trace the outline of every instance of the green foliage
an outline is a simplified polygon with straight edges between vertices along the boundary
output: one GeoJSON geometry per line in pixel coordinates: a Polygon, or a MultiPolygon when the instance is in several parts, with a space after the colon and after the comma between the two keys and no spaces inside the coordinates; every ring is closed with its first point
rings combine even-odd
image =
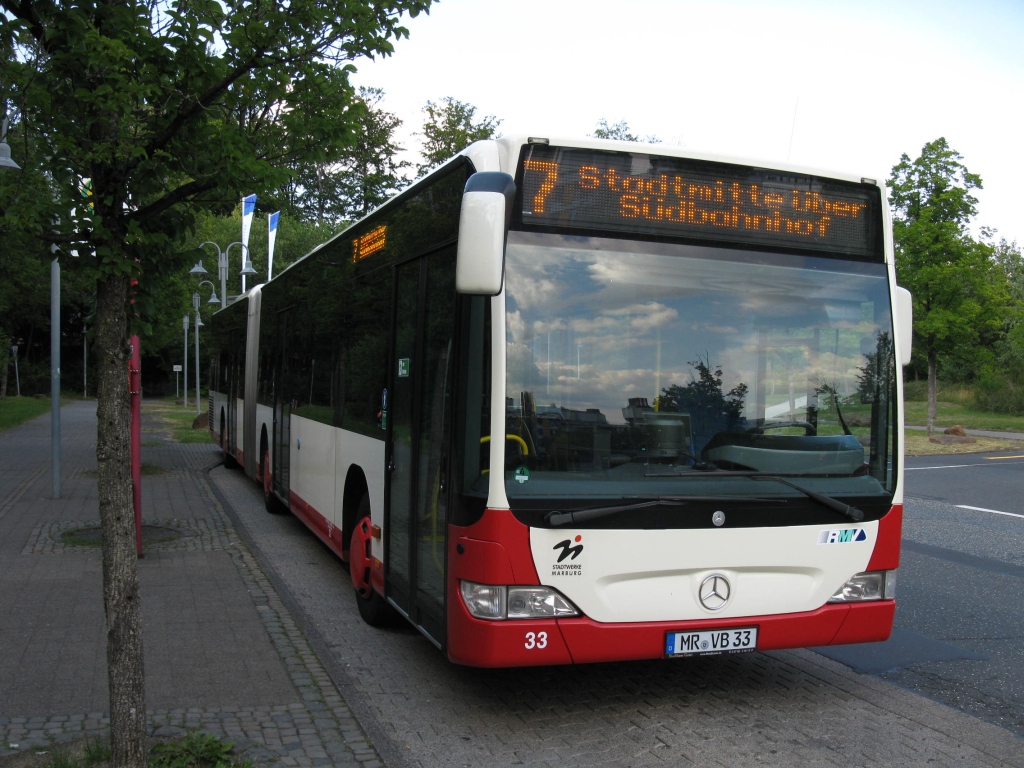
{"type": "Polygon", "coordinates": [[[1003,414],[1024,415],[1024,385],[1009,376],[991,370],[987,370],[978,377],[973,388],[975,407],[988,412],[1003,414]]]}
{"type": "Polygon", "coordinates": [[[91,738],[87,736],[84,743],[83,750],[83,760],[87,766],[94,766],[103,763],[109,762],[111,758],[111,749],[109,739],[103,737],[91,738]]]}
{"type": "Polygon", "coordinates": [[[495,137],[498,127],[502,121],[491,114],[475,121],[476,106],[456,100],[452,97],[445,97],[436,102],[428,101],[423,110],[426,115],[421,134],[423,138],[422,163],[417,168],[417,173],[421,175],[430,169],[444,162],[474,142],[495,137]]]}
{"type": "Polygon", "coordinates": [[[222,741],[214,735],[191,732],[178,741],[157,744],[150,750],[150,768],[231,768],[237,765],[250,765],[249,760],[242,764],[235,761],[231,753],[234,743],[222,741]]]}
{"type": "Polygon", "coordinates": [[[352,1],[340,7],[309,0],[267,5],[169,2],[155,5],[138,0],[94,5],[29,1],[3,4],[8,14],[0,18],[0,50],[5,51],[0,92],[14,106],[12,142],[24,170],[0,177],[4,231],[19,231],[44,244],[54,241],[84,258],[67,260],[95,280],[122,273],[140,278],[131,312],[142,330],[166,280],[179,273],[191,255],[180,247],[182,236],[195,226],[198,211],[224,209],[224,200],[237,200],[242,192],[262,193],[282,186],[296,164],[336,161],[355,143],[363,111],[348,80],[356,57],[390,54],[393,40],[408,34],[399,22],[403,11],[415,16],[429,6],[430,0],[352,1]],[[82,206],[80,189],[85,179],[92,181],[93,212],[82,206]]]}
{"type": "Polygon", "coordinates": [[[643,141],[647,143],[660,143],[661,140],[655,135],[649,135],[642,139],[631,132],[626,121],[622,120],[613,125],[609,125],[607,119],[601,118],[598,123],[592,136],[596,138],[622,141],[637,142],[643,141]]]}
{"type": "Polygon", "coordinates": [[[400,118],[378,107],[384,95],[381,89],[361,87],[357,99],[358,106],[356,135],[353,142],[335,163],[317,163],[301,165],[285,189],[286,208],[305,220],[338,225],[341,221],[361,218],[377,207],[408,183],[402,172],[412,164],[397,158],[403,148],[396,143],[395,133],[402,123],[400,118]]]}
{"type": "Polygon", "coordinates": [[[917,401],[924,402],[927,398],[927,389],[928,385],[927,381],[920,380],[904,381],[904,401],[917,401]]]}
{"type": "Polygon", "coordinates": [[[893,168],[889,186],[894,215],[893,229],[898,280],[913,293],[915,356],[927,360],[934,377],[937,360],[943,356],[948,373],[968,378],[988,361],[976,351],[994,344],[1001,330],[1003,309],[1006,305],[1005,281],[993,279],[993,247],[973,239],[966,228],[976,211],[976,200],[970,191],[981,188],[981,177],[968,171],[943,137],[923,146],[920,157],[912,161],[905,153],[893,168]]]}

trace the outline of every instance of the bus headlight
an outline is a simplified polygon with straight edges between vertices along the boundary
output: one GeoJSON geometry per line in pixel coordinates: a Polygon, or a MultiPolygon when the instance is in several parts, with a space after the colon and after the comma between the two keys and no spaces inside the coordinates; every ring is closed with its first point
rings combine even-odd
{"type": "Polygon", "coordinates": [[[827,602],[831,603],[868,601],[886,599],[895,599],[895,581],[896,571],[884,571],[882,572],[870,572],[858,574],[849,579],[827,602]]]}
{"type": "Polygon", "coordinates": [[[581,612],[562,595],[553,589],[541,586],[494,586],[462,581],[460,587],[464,602],[471,615],[477,618],[491,620],[552,618],[578,616],[581,612]]]}

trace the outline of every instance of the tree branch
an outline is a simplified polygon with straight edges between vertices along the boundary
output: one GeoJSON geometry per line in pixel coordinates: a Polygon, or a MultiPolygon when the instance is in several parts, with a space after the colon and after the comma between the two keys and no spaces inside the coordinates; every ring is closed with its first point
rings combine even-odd
{"type": "Polygon", "coordinates": [[[205,180],[195,180],[181,186],[159,199],[145,206],[130,214],[126,218],[133,221],[143,222],[163,213],[172,207],[208,190],[216,188],[217,182],[211,179],[205,180]]]}

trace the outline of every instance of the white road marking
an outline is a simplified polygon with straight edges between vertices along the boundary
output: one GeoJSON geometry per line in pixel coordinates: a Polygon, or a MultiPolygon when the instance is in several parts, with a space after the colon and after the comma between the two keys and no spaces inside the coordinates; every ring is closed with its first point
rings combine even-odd
{"type": "Polygon", "coordinates": [[[1024,515],[977,507],[964,505],[954,505],[955,507],[975,511],[985,512],[1000,515],[1024,519],[1024,515]]]}
{"type": "MultiPolygon", "coordinates": [[[[986,466],[979,463],[975,463],[971,464],[949,465],[918,467],[904,467],[905,471],[940,469],[956,468],[977,467],[986,466]]],[[[987,460],[1017,458],[1019,457],[985,457],[987,460]]],[[[1024,463],[1024,462],[1014,462],[1017,463],[1024,463]]]]}
{"type": "Polygon", "coordinates": [[[976,464],[965,464],[963,465],[946,465],[940,466],[918,467],[904,467],[905,471],[907,471],[937,469],[955,468],[980,466],[976,464]]]}

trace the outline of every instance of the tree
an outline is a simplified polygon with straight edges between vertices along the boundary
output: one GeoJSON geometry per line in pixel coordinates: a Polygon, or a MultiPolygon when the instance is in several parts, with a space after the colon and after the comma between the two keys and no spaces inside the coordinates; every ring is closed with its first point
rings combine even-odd
{"type": "Polygon", "coordinates": [[[348,80],[355,57],[390,54],[393,40],[408,34],[398,21],[404,11],[414,15],[429,8],[430,0],[291,0],[285,3],[88,0],[78,3],[55,3],[50,0],[0,0],[0,51],[3,55],[0,99],[13,101],[16,135],[35,151],[20,158],[24,172],[0,176],[0,198],[5,206],[3,228],[29,232],[42,241],[78,250],[79,259],[60,258],[63,265],[84,270],[96,286],[95,340],[98,386],[97,449],[113,766],[144,766],[145,708],[137,567],[135,557],[129,453],[129,412],[126,371],[130,325],[145,334],[154,297],[165,277],[179,272],[197,255],[176,245],[194,223],[195,212],[238,199],[240,192],[260,192],[283,184],[290,163],[337,160],[355,139],[354,90],[348,80]],[[77,193],[86,178],[92,183],[94,208],[84,211],[77,193]],[[30,194],[45,178],[51,195],[30,194]]]}
{"type": "Polygon", "coordinates": [[[412,164],[397,157],[404,148],[397,144],[395,133],[402,123],[397,116],[379,107],[385,93],[380,89],[360,87],[356,105],[360,109],[354,113],[357,124],[355,140],[344,152],[339,162],[309,164],[298,169],[287,189],[287,197],[291,210],[303,218],[321,224],[361,218],[381,204],[408,183],[402,172],[412,164]]]}
{"type": "Polygon", "coordinates": [[[749,387],[744,383],[739,383],[727,392],[723,388],[723,373],[720,366],[711,367],[710,356],[707,354],[687,363],[697,372],[697,377],[690,373],[690,380],[686,385],[673,384],[663,389],[655,402],[655,410],[666,412],[681,412],[689,415],[691,432],[695,445],[703,446],[716,433],[730,431],[740,420],[749,387]]]}
{"type": "Polygon", "coordinates": [[[661,141],[657,136],[652,134],[643,139],[636,135],[632,134],[626,121],[622,120],[613,125],[609,125],[607,119],[601,118],[598,123],[592,136],[596,138],[614,140],[634,142],[659,143],[661,141]]]}
{"type": "Polygon", "coordinates": [[[894,216],[893,229],[899,282],[913,293],[915,350],[923,353],[927,361],[928,381],[928,433],[933,432],[936,409],[936,383],[939,358],[961,348],[975,347],[989,334],[997,333],[1001,322],[999,308],[1005,304],[999,297],[999,284],[991,280],[991,248],[970,238],[967,228],[976,211],[976,199],[970,192],[983,187],[980,176],[970,173],[943,137],[924,145],[919,157],[912,161],[905,153],[893,168],[888,184],[894,216]]]}
{"type": "Polygon", "coordinates": [[[497,129],[502,121],[492,115],[481,118],[478,122],[474,122],[477,107],[457,100],[452,97],[446,97],[437,102],[428,101],[423,111],[426,115],[421,134],[423,138],[422,163],[416,168],[419,175],[444,162],[474,142],[495,137],[497,129]]]}

